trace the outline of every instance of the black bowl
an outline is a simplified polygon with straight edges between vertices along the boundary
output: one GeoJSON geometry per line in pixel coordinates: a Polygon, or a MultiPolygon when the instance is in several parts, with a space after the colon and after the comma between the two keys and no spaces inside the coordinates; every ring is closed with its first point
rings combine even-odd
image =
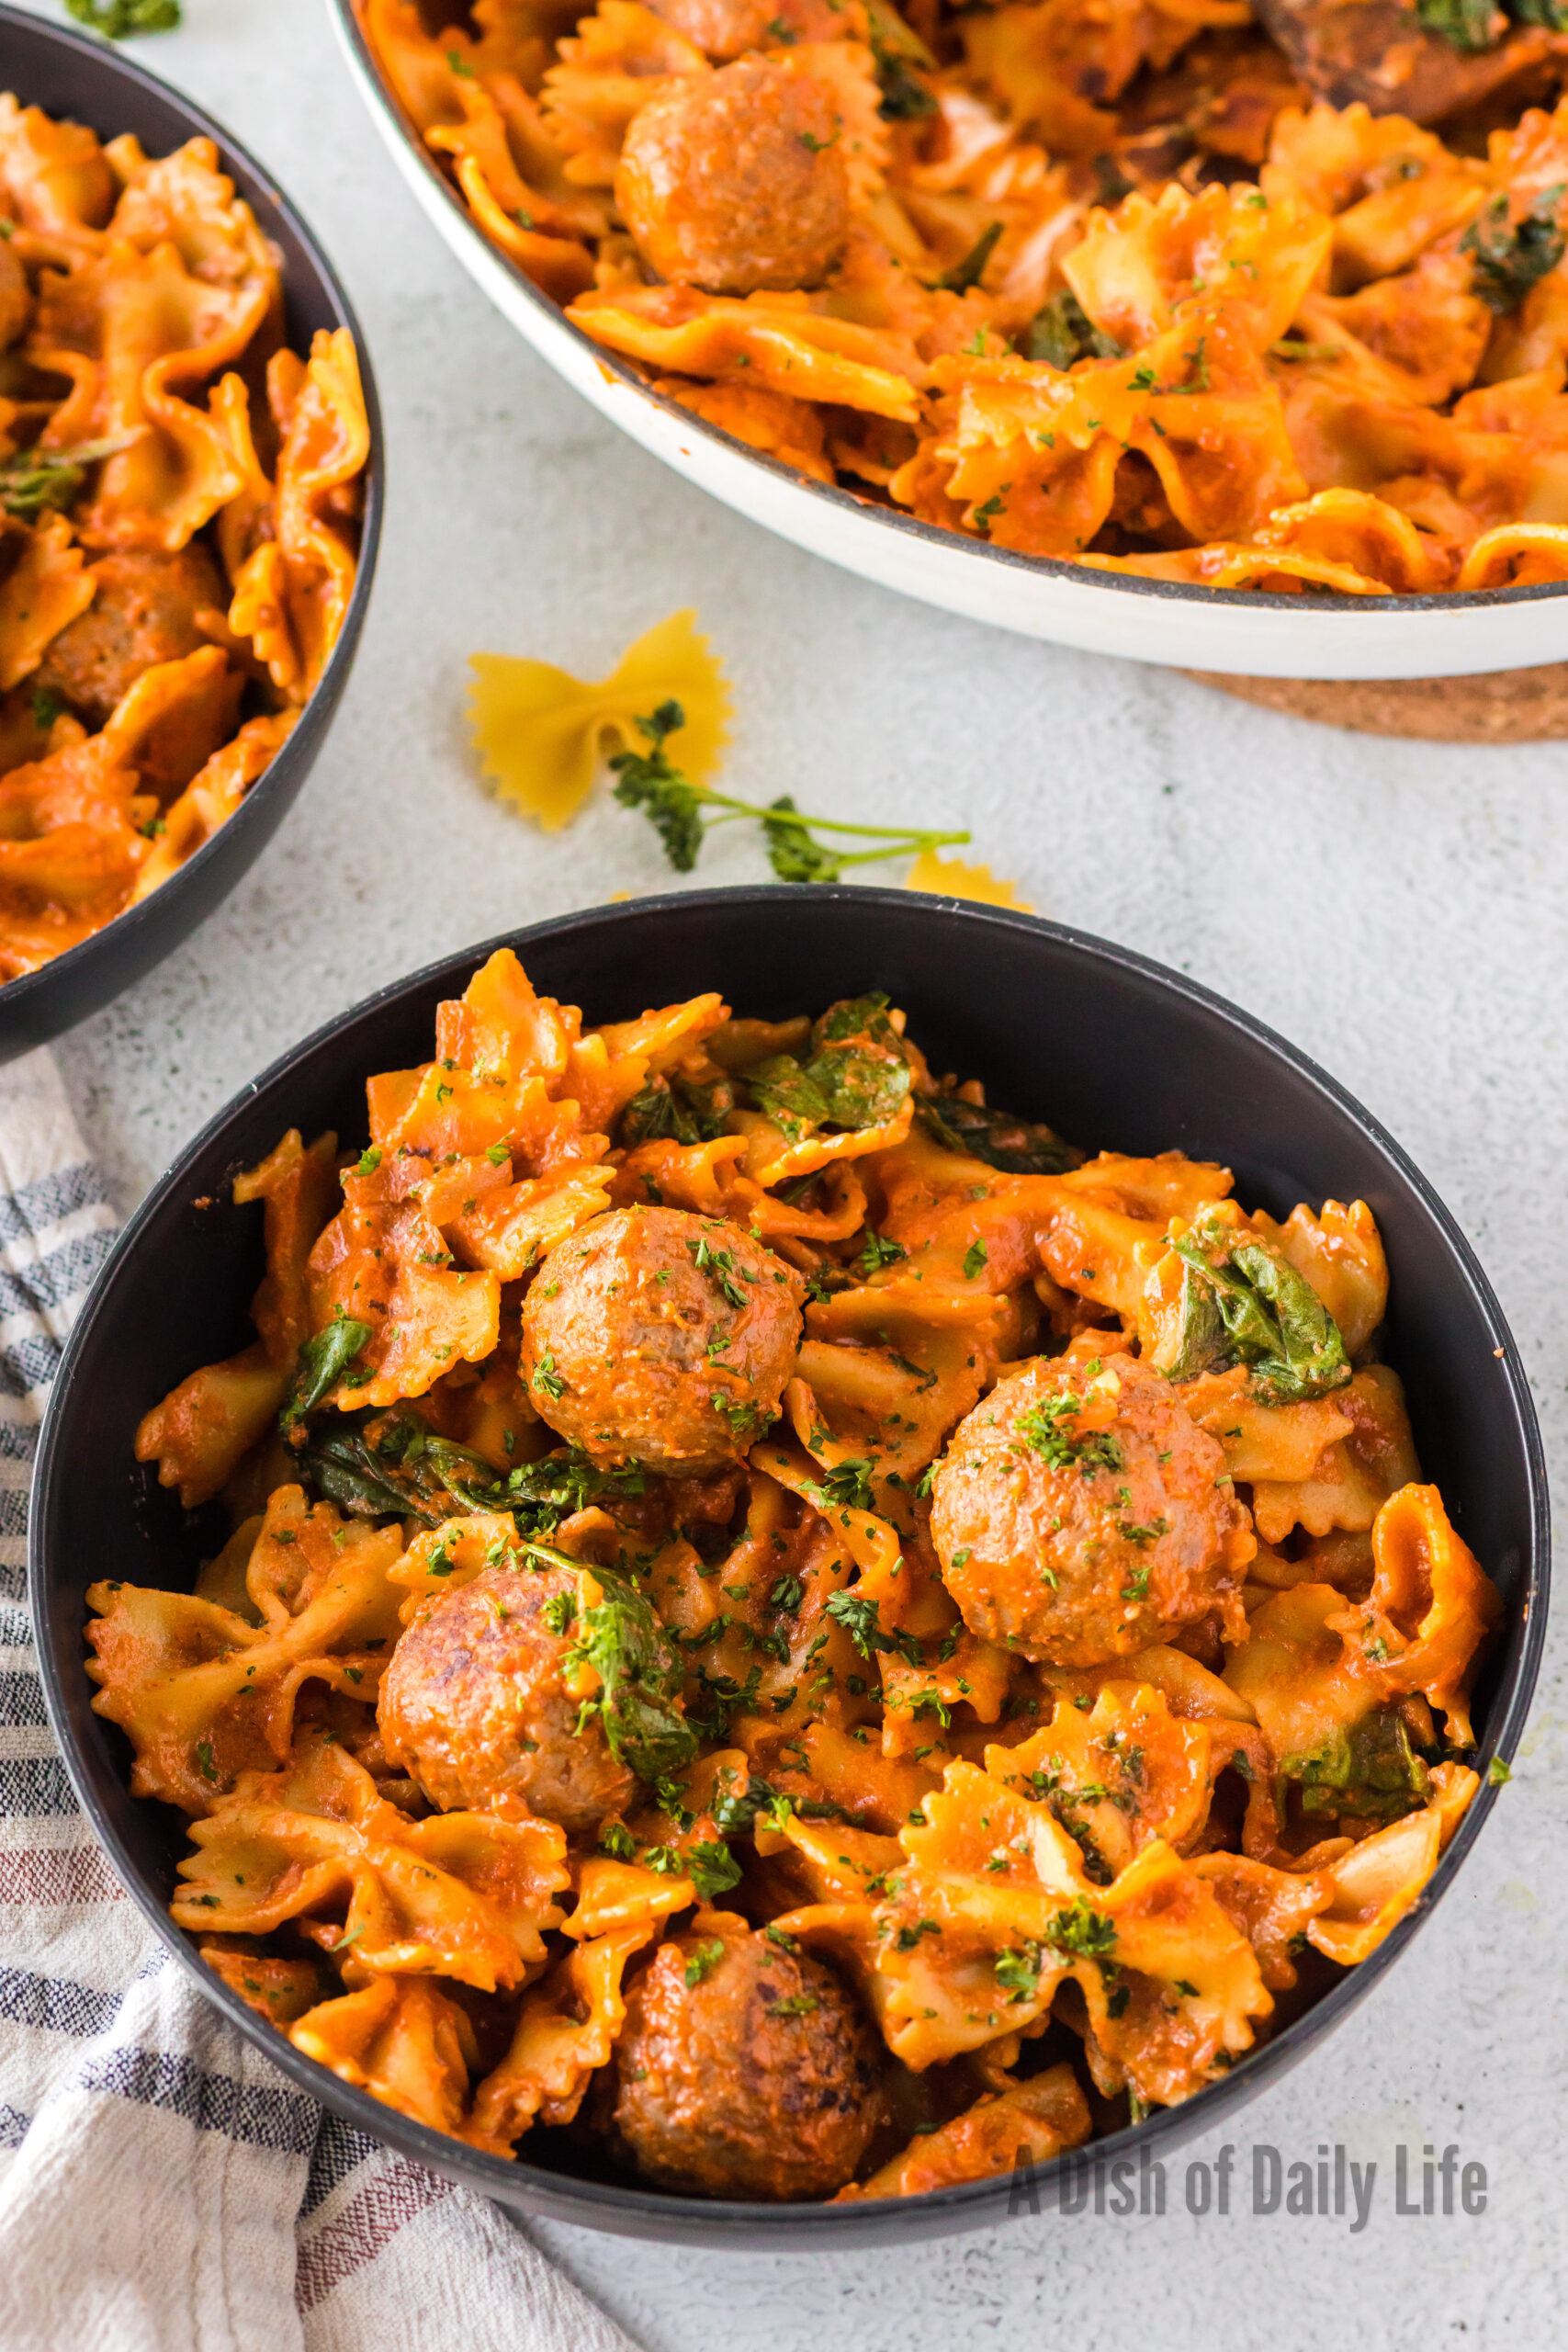
{"type": "MultiPolygon", "coordinates": [[[[776,1018],[877,986],[902,1006],[935,1068],[980,1077],[1009,1109],[1045,1119],[1084,1146],[1145,1153],[1173,1147],[1233,1166],[1243,1200],[1282,1216],[1298,1199],[1365,1198],[1381,1224],[1393,1277],[1387,1352],[1404,1376],[1419,1449],[1466,1540],[1504,1590],[1507,1623],[1477,1690],[1478,1756],[1510,1755],[1524,1724],[1545,1634],[1549,1527],[1545,1474],[1529,1391],[1495,1297],[1459,1228],[1399,1148],[1341,1089],[1270,1032],[1199,986],[1123,950],[1037,920],[896,890],[771,888],[701,892],[596,910],[533,927],[443,961],[330,1024],[243,1091],[167,1173],[124,1232],[77,1324],[54,1386],[35,1485],[30,1575],[33,1614],[50,1712],[81,1802],[132,1894],[213,2002],[303,2088],[411,2157],[507,2204],[627,2234],[733,2246],[848,2246],[937,2233],[1000,2219],[1010,2203],[1006,2178],[884,2203],[780,2207],[687,2200],[624,2184],[559,2132],[532,2134],[518,2163],[480,2155],[386,2109],[305,2059],[203,1966],[166,1914],[184,1834],[172,1811],[128,1796],[129,1744],[92,1711],[83,1638],[85,1587],[107,1567],[130,1581],[189,1589],[207,1536],[131,1458],[140,1416],[189,1371],[249,1341],[247,1304],[263,1268],[260,1210],[233,1206],[228,1183],[291,1125],[364,1139],[366,1076],[429,1058],[434,1010],[497,944],[515,945],[538,988],[607,1020],[716,986],[742,1012],[776,1018]]],[[[1160,2152],[1211,2126],[1304,2056],[1391,1968],[1472,1847],[1495,1793],[1484,1780],[1426,1895],[1371,1960],[1338,1981],[1318,2005],[1201,2095],[1099,2144],[1111,2160],[1145,2143],[1160,2152]]],[[[1037,2194],[1055,2199],[1057,2170],[1043,2168],[1037,2194]]]]}
{"type": "Polygon", "coordinates": [[[144,976],[204,922],[266,844],[310,773],[346,681],[369,597],[381,519],[383,461],[379,410],[364,338],[344,289],[312,234],[271,177],[211,117],[104,42],[44,23],[11,6],[0,6],[0,86],[23,101],[85,124],[104,139],[132,131],[154,157],[203,134],[217,142],[222,167],[281,254],[287,340],[306,352],[316,330],[347,327],[356,345],[370,432],[358,573],[340,637],[319,685],[287,742],[228,821],[159,890],[39,969],[0,986],[0,1064],[46,1042],[92,1014],[144,976]]]}

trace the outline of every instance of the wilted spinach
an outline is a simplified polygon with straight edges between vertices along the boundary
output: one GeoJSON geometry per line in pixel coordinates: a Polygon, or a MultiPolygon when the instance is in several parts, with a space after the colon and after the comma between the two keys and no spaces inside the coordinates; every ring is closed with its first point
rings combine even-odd
{"type": "Polygon", "coordinates": [[[345,1374],[372,1337],[371,1326],[348,1317],[339,1305],[331,1322],[299,1346],[290,1394],[279,1416],[279,1432],[293,1442],[292,1432],[345,1374]]]}
{"type": "Polygon", "coordinates": [[[622,1577],[595,1566],[590,1572],[603,1589],[603,1600],[580,1611],[575,1642],[568,1661],[589,1664],[600,1679],[601,1690],[583,1709],[584,1715],[598,1715],[612,1752],[649,1784],[682,1769],[696,1755],[697,1735],[676,1705],[685,1675],[678,1649],[646,1598],[622,1577]]]}
{"type": "Polygon", "coordinates": [[[972,1104],[955,1096],[947,1094],[921,1097],[917,1106],[918,1120],[931,1138],[946,1149],[964,1155],[1008,1173],[1059,1175],[1078,1165],[1082,1157],[1044,1124],[1028,1121],[1002,1110],[972,1104]]]}
{"type": "Polygon", "coordinates": [[[1280,1782],[1294,1782],[1300,1788],[1302,1811],[1311,1816],[1334,1815],[1386,1821],[1403,1816],[1427,1802],[1430,1781],[1429,1770],[1412,1741],[1406,1722],[1396,1707],[1376,1708],[1349,1728],[1338,1732],[1313,1751],[1285,1756],[1280,1763],[1280,1782]]]}
{"type": "Polygon", "coordinates": [[[1202,1369],[1218,1359],[1212,1346],[1212,1315],[1216,1313],[1224,1336],[1224,1357],[1248,1365],[1256,1381],[1282,1401],[1300,1401],[1329,1393],[1350,1379],[1350,1367],[1338,1327],[1311,1285],[1273,1244],[1211,1216],[1174,1240],[1173,1246],[1200,1287],[1189,1290],[1193,1319],[1183,1327],[1181,1354],[1202,1369]]]}
{"type": "Polygon", "coordinates": [[[1559,182],[1541,191],[1521,219],[1510,224],[1508,198],[1505,192],[1495,197],[1461,239],[1460,249],[1472,256],[1473,290],[1494,313],[1502,317],[1518,309],[1532,287],[1562,260],[1568,239],[1560,216],[1568,183],[1559,182]]]}
{"type": "Polygon", "coordinates": [[[1065,288],[1042,307],[1024,332],[1021,355],[1034,362],[1043,362],[1062,371],[1084,357],[1112,358],[1122,356],[1122,345],[1095,327],[1074,292],[1065,288]]]}

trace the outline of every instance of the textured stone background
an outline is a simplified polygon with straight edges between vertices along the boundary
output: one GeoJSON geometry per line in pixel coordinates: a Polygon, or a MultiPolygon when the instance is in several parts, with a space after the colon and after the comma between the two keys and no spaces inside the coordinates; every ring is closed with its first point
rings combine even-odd
{"type": "MultiPolygon", "coordinates": [[[[631,638],[674,607],[694,604],[732,673],[739,712],[728,776],[750,797],[787,790],[850,815],[972,826],[978,854],[1015,876],[1041,910],[1165,959],[1233,997],[1316,1056],[1387,1123],[1429,1174],[1481,1250],[1527,1359],[1555,1461],[1564,1443],[1562,1224],[1568,1046],[1568,773],[1561,747],[1482,752],[1358,740],[1234,705],[1175,676],[990,634],[867,587],[773,541],[664,471],[558,386],[463,277],[396,178],[336,51],[323,0],[186,0],[187,30],[136,52],[216,110],[276,171],[320,232],[360,308],[387,411],[391,497],[375,601],[355,674],[325,753],[272,850],[189,947],[60,1049],[85,1125],[127,1206],[238,1086],[307,1031],[401,971],[508,925],[667,882],[647,829],[604,801],[567,836],[547,842],[502,814],[475,786],[461,728],[465,657],[477,649],[533,652],[602,675],[631,638]]],[[[1524,1759],[1462,1881],[1395,1973],[1330,2042],[1229,2130],[1310,2160],[1322,2142],[1381,2162],[1375,2216],[1363,2235],[1323,2219],[1040,2220],[890,2254],[782,2259],[677,2252],[541,2225],[558,2257],[657,2352],[852,2344],[861,2352],[1063,2339],[1086,2352],[1275,2340],[1292,2347],[1548,2344],[1561,2332],[1564,1892],[1551,1849],[1564,1829],[1562,1642],[1553,1644],[1524,1759]],[[1480,2219],[1395,2219],[1388,2180],[1394,2142],[1456,2142],[1490,2169],[1490,2207],[1480,2219]]],[[[715,842],[704,880],[763,878],[759,854],[739,835],[715,842]]]]}

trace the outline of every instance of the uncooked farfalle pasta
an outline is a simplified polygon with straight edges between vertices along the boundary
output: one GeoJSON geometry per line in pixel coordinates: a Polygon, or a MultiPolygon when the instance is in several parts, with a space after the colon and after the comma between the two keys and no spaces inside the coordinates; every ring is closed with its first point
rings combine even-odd
{"type": "Polygon", "coordinates": [[[475,224],[583,330],[703,419],[810,477],[1009,550],[1208,587],[1383,594],[1497,588],[1567,579],[1568,114],[1527,104],[1557,89],[1568,51],[1551,0],[1495,10],[1462,0],[1267,0],[1257,24],[1247,0],[912,0],[907,17],[878,0],[605,0],[588,15],[542,0],[357,0],[369,43],[413,130],[451,174],[475,224]]]}
{"type": "Polygon", "coordinates": [[[194,1373],[145,1416],[136,1451],[223,1540],[188,1593],[96,1583],[88,1631],[98,1711],[129,1736],[134,1792],[182,1809],[191,1840],[173,1912],[212,1969],[310,2057],[406,2114],[500,2156],[568,2125],[626,2171],[677,2192],[753,2199],[877,2199],[986,2177],[1198,2093],[1374,1950],[1417,1898],[1477,1787],[1467,1690],[1502,1603],[1417,1466],[1398,1376],[1378,1353],[1388,1282],[1375,1221],[1363,1204],[1246,1210],[1225,1169],[1181,1157],[1089,1156],[927,1065],[900,1012],[875,992],[781,1023],[735,1015],[716,993],[598,1027],[545,997],[502,950],[438,1014],[433,1060],[369,1079],[367,1147],[290,1134],[232,1189],[265,1213],[267,1261],[249,1348],[194,1373]]]}
{"type": "Polygon", "coordinates": [[[92,130],[0,95],[0,982],[36,970],[158,889],[231,818],[287,740],[331,656],[355,585],[368,426],[352,336],[320,331],[304,357],[285,344],[279,257],[203,137],[152,160],[130,134],[103,144],[92,130]]]}

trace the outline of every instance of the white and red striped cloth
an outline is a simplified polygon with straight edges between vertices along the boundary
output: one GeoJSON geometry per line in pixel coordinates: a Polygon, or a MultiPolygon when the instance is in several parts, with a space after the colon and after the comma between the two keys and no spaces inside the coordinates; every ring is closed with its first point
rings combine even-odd
{"type": "Polygon", "coordinates": [[[25,1593],[28,1489],[41,1408],[70,1322],[108,1251],[117,1220],[102,1180],[87,1157],[51,1057],[40,1051],[0,1072],[0,2346],[12,2352],[631,2352],[629,2341],[498,2208],[396,2156],[304,2097],[201,1998],[123,1894],[76,1806],[46,1718],[25,1593]]]}

